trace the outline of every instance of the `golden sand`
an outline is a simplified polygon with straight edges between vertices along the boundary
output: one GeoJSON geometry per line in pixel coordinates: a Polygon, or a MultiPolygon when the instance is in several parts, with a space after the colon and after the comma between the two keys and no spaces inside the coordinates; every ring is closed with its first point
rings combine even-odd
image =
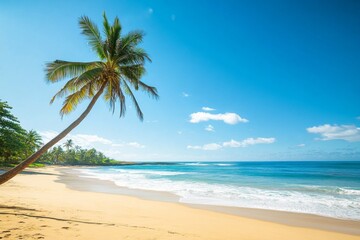
{"type": "MultiPolygon", "coordinates": [[[[353,235],[330,231],[301,227],[290,226],[272,222],[259,220],[201,209],[197,209],[175,203],[144,200],[135,197],[93,192],[78,191],[67,188],[65,184],[58,181],[60,175],[64,173],[55,168],[45,168],[36,171],[42,174],[22,174],[0,187],[0,239],[109,239],[154,240],[158,239],[169,240],[183,239],[190,240],[200,239],[211,240],[219,239],[224,240],[256,239],[295,240],[313,239],[320,240],[341,240],[360,239],[360,235],[353,235]]],[[[355,225],[360,226],[356,221],[355,225]]]]}

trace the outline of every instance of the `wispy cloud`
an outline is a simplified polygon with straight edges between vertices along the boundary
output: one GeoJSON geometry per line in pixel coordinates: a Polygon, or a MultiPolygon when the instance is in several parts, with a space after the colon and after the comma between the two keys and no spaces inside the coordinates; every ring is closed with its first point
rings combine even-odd
{"type": "Polygon", "coordinates": [[[214,132],[215,130],[213,126],[212,125],[208,125],[205,129],[207,131],[214,132]]]}
{"type": "Polygon", "coordinates": [[[127,143],[115,143],[110,145],[113,147],[127,147],[140,148],[144,148],[145,146],[137,142],[129,142],[127,143]]]}
{"type": "Polygon", "coordinates": [[[206,144],[202,146],[194,146],[188,145],[187,148],[190,149],[199,150],[212,151],[217,150],[222,148],[223,147],[219,144],[215,143],[209,143],[211,144],[206,144]]]}
{"type": "Polygon", "coordinates": [[[187,98],[187,97],[191,96],[187,93],[185,92],[182,92],[182,96],[187,98]]]}
{"type": "Polygon", "coordinates": [[[349,142],[353,142],[360,141],[360,128],[354,125],[335,125],[326,124],[318,126],[310,127],[306,129],[309,133],[319,134],[322,137],[317,139],[321,140],[325,140],[323,141],[332,140],[344,140],[349,142]]]}
{"type": "Polygon", "coordinates": [[[295,146],[299,147],[305,147],[307,145],[303,144],[299,144],[295,146]]]}
{"type": "MultiPolygon", "coordinates": [[[[123,147],[140,148],[144,148],[145,146],[137,142],[122,142],[118,143],[113,141],[97,135],[85,134],[69,134],[57,144],[56,145],[58,146],[63,144],[66,140],[71,139],[73,140],[74,144],[84,148],[100,148],[99,150],[106,148],[116,148],[123,147]]],[[[44,143],[49,141],[57,135],[58,135],[58,132],[54,131],[40,131],[39,133],[43,139],[44,143]]]]}
{"type": "Polygon", "coordinates": [[[359,117],[358,115],[357,120],[360,120],[360,116],[359,117]]]}
{"type": "Polygon", "coordinates": [[[248,138],[241,141],[229,140],[231,141],[220,143],[222,144],[216,143],[211,143],[201,146],[195,145],[197,146],[188,145],[187,147],[188,149],[199,150],[218,150],[222,148],[229,147],[234,148],[238,148],[243,147],[241,148],[247,147],[251,145],[262,144],[270,144],[275,142],[277,140],[274,138],[263,138],[259,137],[261,138],[248,138]]]}
{"type": "Polygon", "coordinates": [[[202,110],[205,111],[212,111],[216,110],[216,109],[208,107],[202,107],[202,110]]]}
{"type": "Polygon", "coordinates": [[[151,8],[149,8],[148,11],[149,14],[153,14],[153,9],[151,8]]]}
{"type": "MultiPolygon", "coordinates": [[[[112,145],[113,143],[111,140],[101,137],[97,135],[81,134],[70,134],[60,141],[57,145],[59,145],[63,144],[66,140],[71,139],[73,140],[74,144],[83,147],[93,147],[97,144],[108,145],[112,145]]],[[[49,141],[57,135],[58,135],[58,132],[54,131],[40,131],[39,133],[43,139],[44,143],[49,141]]]]}
{"type": "Polygon", "coordinates": [[[224,123],[231,124],[233,125],[241,122],[244,123],[248,122],[248,120],[239,116],[238,114],[234,113],[214,114],[213,114],[206,112],[195,112],[197,113],[192,113],[190,116],[191,119],[190,120],[191,123],[199,123],[199,122],[212,120],[219,121],[223,121],[224,123]]]}
{"type": "Polygon", "coordinates": [[[145,146],[137,142],[130,142],[126,144],[128,145],[127,146],[133,147],[136,148],[144,148],[145,146]]]}
{"type": "Polygon", "coordinates": [[[261,144],[268,144],[273,143],[275,142],[275,138],[264,138],[260,137],[258,138],[248,138],[241,141],[229,140],[231,141],[225,142],[224,141],[223,146],[226,147],[230,147],[234,148],[245,147],[252,145],[261,144]]]}

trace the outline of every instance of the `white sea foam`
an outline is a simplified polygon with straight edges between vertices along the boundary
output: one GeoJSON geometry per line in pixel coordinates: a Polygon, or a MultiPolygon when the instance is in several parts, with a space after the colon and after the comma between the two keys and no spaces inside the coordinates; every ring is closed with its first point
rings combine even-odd
{"type": "Polygon", "coordinates": [[[220,166],[233,166],[234,164],[221,163],[217,163],[213,165],[220,166]]]}
{"type": "Polygon", "coordinates": [[[350,189],[343,188],[339,188],[339,192],[343,194],[350,195],[360,196],[360,190],[350,189]]]}
{"type": "Polygon", "coordinates": [[[122,173],[129,173],[129,172],[133,174],[141,174],[148,175],[169,176],[182,175],[187,173],[185,172],[167,171],[163,171],[145,170],[129,170],[117,169],[114,171],[122,173]]]}
{"type": "Polygon", "coordinates": [[[165,191],[173,193],[180,197],[180,202],[187,203],[207,204],[214,205],[242,207],[278,210],[294,212],[308,213],[331,217],[346,219],[360,220],[360,190],[340,188],[328,188],[320,186],[307,186],[307,190],[299,185],[290,189],[280,190],[276,190],[220,184],[214,184],[183,180],[181,181],[174,181],[167,178],[171,176],[185,174],[184,172],[150,171],[144,170],[118,169],[114,169],[110,171],[102,171],[94,169],[79,169],[88,177],[113,181],[116,185],[127,188],[160,191],[165,191]],[[304,189],[302,192],[295,189],[304,189]],[[162,178],[156,176],[163,176],[162,178]]]}
{"type": "Polygon", "coordinates": [[[207,166],[210,164],[202,163],[184,163],[184,165],[193,166],[207,166]]]}

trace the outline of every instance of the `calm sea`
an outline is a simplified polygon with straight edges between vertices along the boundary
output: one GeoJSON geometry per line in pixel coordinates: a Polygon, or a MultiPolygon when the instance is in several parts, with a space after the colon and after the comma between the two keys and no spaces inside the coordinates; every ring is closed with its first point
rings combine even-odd
{"type": "Polygon", "coordinates": [[[181,197],[179,202],[215,205],[267,209],[306,213],[345,219],[360,220],[360,162],[341,161],[337,162],[181,162],[171,165],[138,165],[114,167],[104,167],[79,169],[81,176],[113,181],[116,185],[129,188],[171,192],[181,197]]]}

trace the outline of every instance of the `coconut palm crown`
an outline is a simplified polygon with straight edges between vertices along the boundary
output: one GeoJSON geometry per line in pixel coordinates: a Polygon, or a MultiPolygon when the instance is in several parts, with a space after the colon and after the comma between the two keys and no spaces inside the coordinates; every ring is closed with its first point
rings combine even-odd
{"type": "Polygon", "coordinates": [[[73,62],[57,60],[46,65],[46,77],[48,81],[53,83],[65,79],[71,78],[58,93],[51,100],[51,104],[57,97],[66,97],[60,112],[61,115],[67,114],[74,110],[81,101],[87,98],[93,98],[96,93],[103,93],[104,99],[109,103],[112,110],[114,112],[117,100],[119,101],[120,113],[120,117],[124,116],[126,109],[125,100],[128,95],[133,102],[139,118],[143,121],[143,114],[135,97],[132,89],[145,91],[154,98],[158,98],[157,89],[147,85],[140,80],[145,72],[144,62],[151,60],[147,53],[137,45],[142,42],[144,34],[142,31],[132,31],[122,36],[122,28],[119,20],[117,16],[111,26],[104,12],[103,17],[103,27],[105,38],[103,39],[98,27],[86,16],[81,17],[79,22],[82,34],[86,36],[91,47],[98,55],[100,61],[88,62],[73,62]]]}
{"type": "Polygon", "coordinates": [[[91,100],[84,112],[64,130],[43,146],[36,152],[15,167],[0,175],[0,184],[5,183],[32,163],[36,161],[39,157],[63,138],[83,120],[89,113],[100,96],[103,96],[114,113],[117,101],[119,102],[120,112],[120,117],[124,116],[126,109],[125,101],[127,96],[130,97],[134,104],[139,118],[143,121],[143,114],[133,93],[133,90],[143,90],[156,99],[158,98],[157,89],[147,85],[140,80],[145,72],[145,62],[151,60],[147,53],[138,46],[142,41],[144,33],[140,31],[132,31],[122,36],[122,28],[118,18],[116,17],[112,25],[110,25],[104,12],[103,17],[103,37],[98,28],[88,17],[84,16],[80,18],[79,22],[82,33],[87,37],[89,44],[99,57],[99,61],[89,62],[73,62],[58,60],[46,64],[46,77],[47,81],[54,83],[64,79],[69,79],[60,91],[59,90],[51,100],[51,104],[57,98],[66,97],[60,112],[61,116],[72,112],[83,99],[91,99],[91,100]]]}

